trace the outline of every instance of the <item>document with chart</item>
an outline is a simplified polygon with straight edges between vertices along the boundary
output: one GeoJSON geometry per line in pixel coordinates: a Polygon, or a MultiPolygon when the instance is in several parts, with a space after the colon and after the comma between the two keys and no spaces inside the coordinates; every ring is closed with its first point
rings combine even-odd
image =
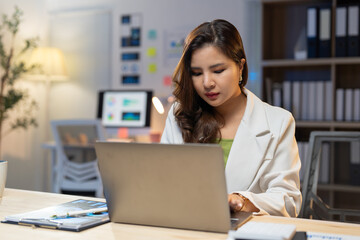
{"type": "Polygon", "coordinates": [[[110,221],[107,210],[107,206],[105,202],[80,199],[73,201],[33,211],[14,215],[6,216],[3,223],[10,223],[35,227],[41,227],[64,230],[75,231],[79,231],[105,223],[110,221]]]}

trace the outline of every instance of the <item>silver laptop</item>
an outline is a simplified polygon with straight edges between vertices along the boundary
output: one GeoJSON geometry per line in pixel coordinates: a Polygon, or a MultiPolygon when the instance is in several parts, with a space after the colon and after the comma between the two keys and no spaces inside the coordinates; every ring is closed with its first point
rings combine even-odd
{"type": "MultiPolygon", "coordinates": [[[[214,144],[181,144],[183,145],[110,142],[97,142],[95,146],[100,172],[104,187],[104,193],[108,205],[110,220],[114,222],[147,225],[197,230],[219,232],[227,232],[240,222],[231,224],[230,212],[227,197],[223,156],[221,146],[214,144]]],[[[243,213],[239,218],[242,223],[249,218],[250,214],[243,213]]]]}

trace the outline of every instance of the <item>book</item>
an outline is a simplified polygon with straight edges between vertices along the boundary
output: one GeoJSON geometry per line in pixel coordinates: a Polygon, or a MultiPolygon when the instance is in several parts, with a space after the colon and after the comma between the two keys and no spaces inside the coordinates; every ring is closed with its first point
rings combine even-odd
{"type": "Polygon", "coordinates": [[[37,210],[14,215],[6,216],[3,223],[8,223],[31,226],[73,231],[81,231],[110,221],[107,210],[107,206],[105,202],[80,199],[72,201],[49,207],[37,210]]]}

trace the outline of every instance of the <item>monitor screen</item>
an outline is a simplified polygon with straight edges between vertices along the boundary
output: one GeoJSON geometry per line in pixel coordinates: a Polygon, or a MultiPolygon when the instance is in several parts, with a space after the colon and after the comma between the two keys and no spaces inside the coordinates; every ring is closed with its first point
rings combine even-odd
{"type": "Polygon", "coordinates": [[[101,119],[103,126],[108,127],[146,127],[150,126],[150,115],[151,107],[152,91],[140,90],[108,90],[99,92],[98,107],[98,118],[101,119]]]}

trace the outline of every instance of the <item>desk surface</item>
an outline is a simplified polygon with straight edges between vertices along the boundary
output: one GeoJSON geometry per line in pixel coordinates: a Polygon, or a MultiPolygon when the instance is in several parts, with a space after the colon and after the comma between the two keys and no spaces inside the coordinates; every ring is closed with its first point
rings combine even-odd
{"type": "MultiPolygon", "coordinates": [[[[39,228],[34,228],[16,225],[0,223],[0,227],[1,239],[18,239],[22,238],[31,239],[86,239],[166,239],[226,239],[228,235],[224,234],[185,230],[124,224],[109,223],[92,228],[78,233],[72,232],[39,228]]],[[[78,196],[39,192],[11,189],[5,189],[3,198],[0,204],[0,220],[4,220],[5,216],[31,211],[77,199],[80,197],[78,196]]],[[[267,216],[256,216],[250,221],[284,223],[289,223],[297,225],[297,231],[307,231],[340,234],[346,234],[360,236],[360,225],[325,221],[267,216]]],[[[90,200],[95,198],[86,198],[90,200]]]]}

